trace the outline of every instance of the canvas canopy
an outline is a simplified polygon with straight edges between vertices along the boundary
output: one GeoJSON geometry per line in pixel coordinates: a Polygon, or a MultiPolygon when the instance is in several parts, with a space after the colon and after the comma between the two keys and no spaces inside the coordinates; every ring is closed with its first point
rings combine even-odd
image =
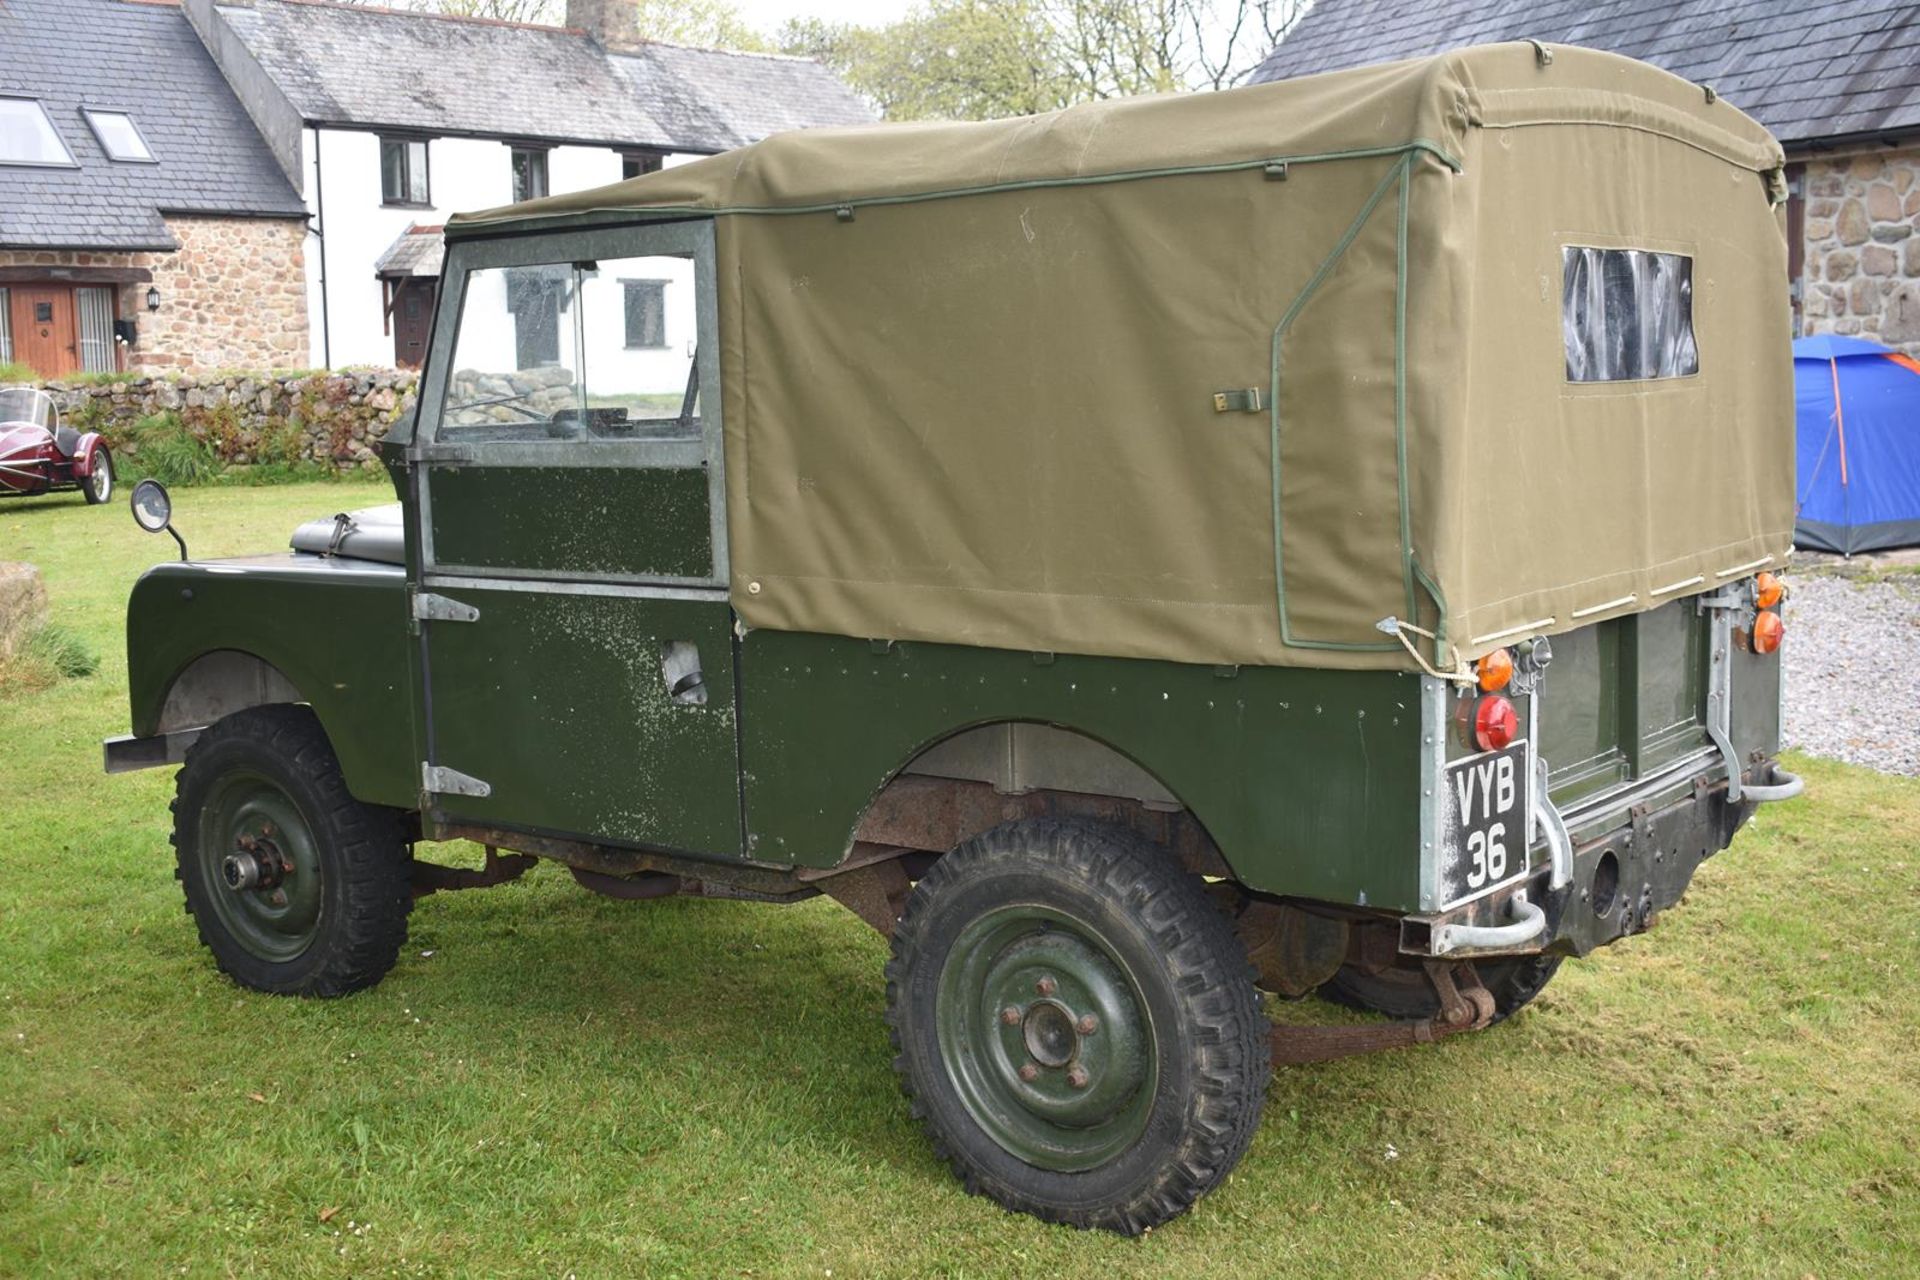
{"type": "Polygon", "coordinates": [[[1797,484],[1799,501],[1795,540],[1799,546],[1845,554],[1920,543],[1920,362],[1865,339],[1820,335],[1794,341],[1797,418],[1797,484]]]}
{"type": "Polygon", "coordinates": [[[1220,93],[1097,103],[1027,120],[804,131],[623,183],[455,219],[449,237],[699,215],[716,219],[732,599],[749,626],[1200,662],[1406,668],[1414,662],[1382,620],[1419,620],[1429,657],[1469,657],[1523,634],[1558,632],[1716,585],[1785,554],[1793,525],[1793,417],[1778,146],[1758,124],[1698,86],[1612,54],[1518,43],[1220,93]]]}

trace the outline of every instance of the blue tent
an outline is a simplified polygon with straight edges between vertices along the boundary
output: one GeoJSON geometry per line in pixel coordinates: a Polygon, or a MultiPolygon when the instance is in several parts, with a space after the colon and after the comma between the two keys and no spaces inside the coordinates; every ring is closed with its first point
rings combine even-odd
{"type": "Polygon", "coordinates": [[[1797,518],[1794,543],[1800,547],[1849,554],[1920,543],[1920,362],[1867,340],[1824,335],[1794,341],[1797,429],[1797,518]]]}

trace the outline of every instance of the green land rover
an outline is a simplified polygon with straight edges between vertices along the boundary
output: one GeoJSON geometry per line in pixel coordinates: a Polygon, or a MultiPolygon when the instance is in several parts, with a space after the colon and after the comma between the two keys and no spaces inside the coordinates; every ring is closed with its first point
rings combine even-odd
{"type": "MultiPolygon", "coordinates": [[[[332,997],[374,984],[395,964],[417,896],[505,881],[550,858],[592,890],[634,900],[677,894],[783,903],[828,894],[891,938],[886,1012],[911,1108],[969,1189],[1051,1220],[1136,1233],[1178,1214],[1227,1175],[1251,1142],[1273,1066],[1428,1040],[1493,1024],[1533,998],[1563,960],[1649,927],[1760,804],[1799,790],[1778,767],[1782,566],[1792,530],[1792,402],[1780,149],[1761,127],[1703,88],[1617,56],[1521,43],[1217,94],[1098,103],[1035,119],[801,132],[608,187],[455,219],[417,411],[382,446],[399,504],[302,525],[289,552],[159,565],[133,587],[128,618],[132,734],[106,743],[109,770],[179,764],[173,840],[188,907],[219,966],[255,990],[332,997]],[[1307,1028],[1270,1023],[1260,993],[1320,994],[1388,1016],[1307,1028]],[[485,846],[484,866],[446,866],[418,855],[449,839],[485,846]]],[[[142,524],[170,528],[163,490],[135,495],[142,524]]]]}

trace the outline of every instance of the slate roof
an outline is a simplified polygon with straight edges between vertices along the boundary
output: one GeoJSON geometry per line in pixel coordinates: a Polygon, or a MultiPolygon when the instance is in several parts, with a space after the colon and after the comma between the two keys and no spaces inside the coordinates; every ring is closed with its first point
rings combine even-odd
{"type": "Polygon", "coordinates": [[[38,98],[78,168],[0,166],[0,247],[139,250],[177,248],[161,217],[162,212],[306,216],[300,199],[178,8],[116,0],[0,0],[0,94],[38,98]],[[131,113],[158,164],[110,162],[80,112],[83,106],[131,113]]]}
{"type": "Polygon", "coordinates": [[[160,213],[305,217],[307,210],[179,9],[117,0],[0,0],[0,93],[39,99],[78,169],[0,165],[0,248],[77,249],[178,249],[160,213]],[[129,112],[159,163],[148,165],[109,160],[80,111],[82,106],[129,112]]]}
{"type": "Polygon", "coordinates": [[[374,274],[381,278],[438,277],[442,274],[444,257],[444,226],[438,224],[425,226],[415,223],[399,236],[375,261],[374,274]]]}
{"type": "Polygon", "coordinates": [[[1387,0],[1319,0],[1252,76],[1255,83],[1422,55],[1471,44],[1524,39],[1589,46],[1645,60],[1695,82],[1713,86],[1722,97],[1763,122],[1789,149],[1821,141],[1904,132],[1920,128],[1920,4],[1878,0],[1387,0]]]}
{"type": "Polygon", "coordinates": [[[871,123],[873,114],[839,79],[815,61],[648,43],[629,53],[610,53],[582,31],[346,5],[325,0],[253,0],[252,5],[220,4],[216,11],[310,124],[709,152],[740,146],[777,130],[810,125],[871,123]]]}

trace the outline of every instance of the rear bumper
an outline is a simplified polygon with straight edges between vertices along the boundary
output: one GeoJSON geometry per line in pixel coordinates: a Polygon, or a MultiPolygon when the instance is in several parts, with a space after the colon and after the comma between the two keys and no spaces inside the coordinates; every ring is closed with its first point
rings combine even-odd
{"type": "Polygon", "coordinates": [[[1400,951],[1420,955],[1536,954],[1584,955],[1601,946],[1652,927],[1660,912],[1680,902],[1701,862],[1725,849],[1761,802],[1799,793],[1798,780],[1763,764],[1750,771],[1747,793],[1740,802],[1728,802],[1726,780],[1698,779],[1681,798],[1633,806],[1605,828],[1580,830],[1572,842],[1571,877],[1564,887],[1552,889],[1550,868],[1542,864],[1524,884],[1462,912],[1443,916],[1409,916],[1402,919],[1400,951]],[[1527,939],[1500,946],[1457,946],[1449,935],[1449,926],[1497,926],[1532,917],[1537,908],[1545,920],[1527,939]]]}

